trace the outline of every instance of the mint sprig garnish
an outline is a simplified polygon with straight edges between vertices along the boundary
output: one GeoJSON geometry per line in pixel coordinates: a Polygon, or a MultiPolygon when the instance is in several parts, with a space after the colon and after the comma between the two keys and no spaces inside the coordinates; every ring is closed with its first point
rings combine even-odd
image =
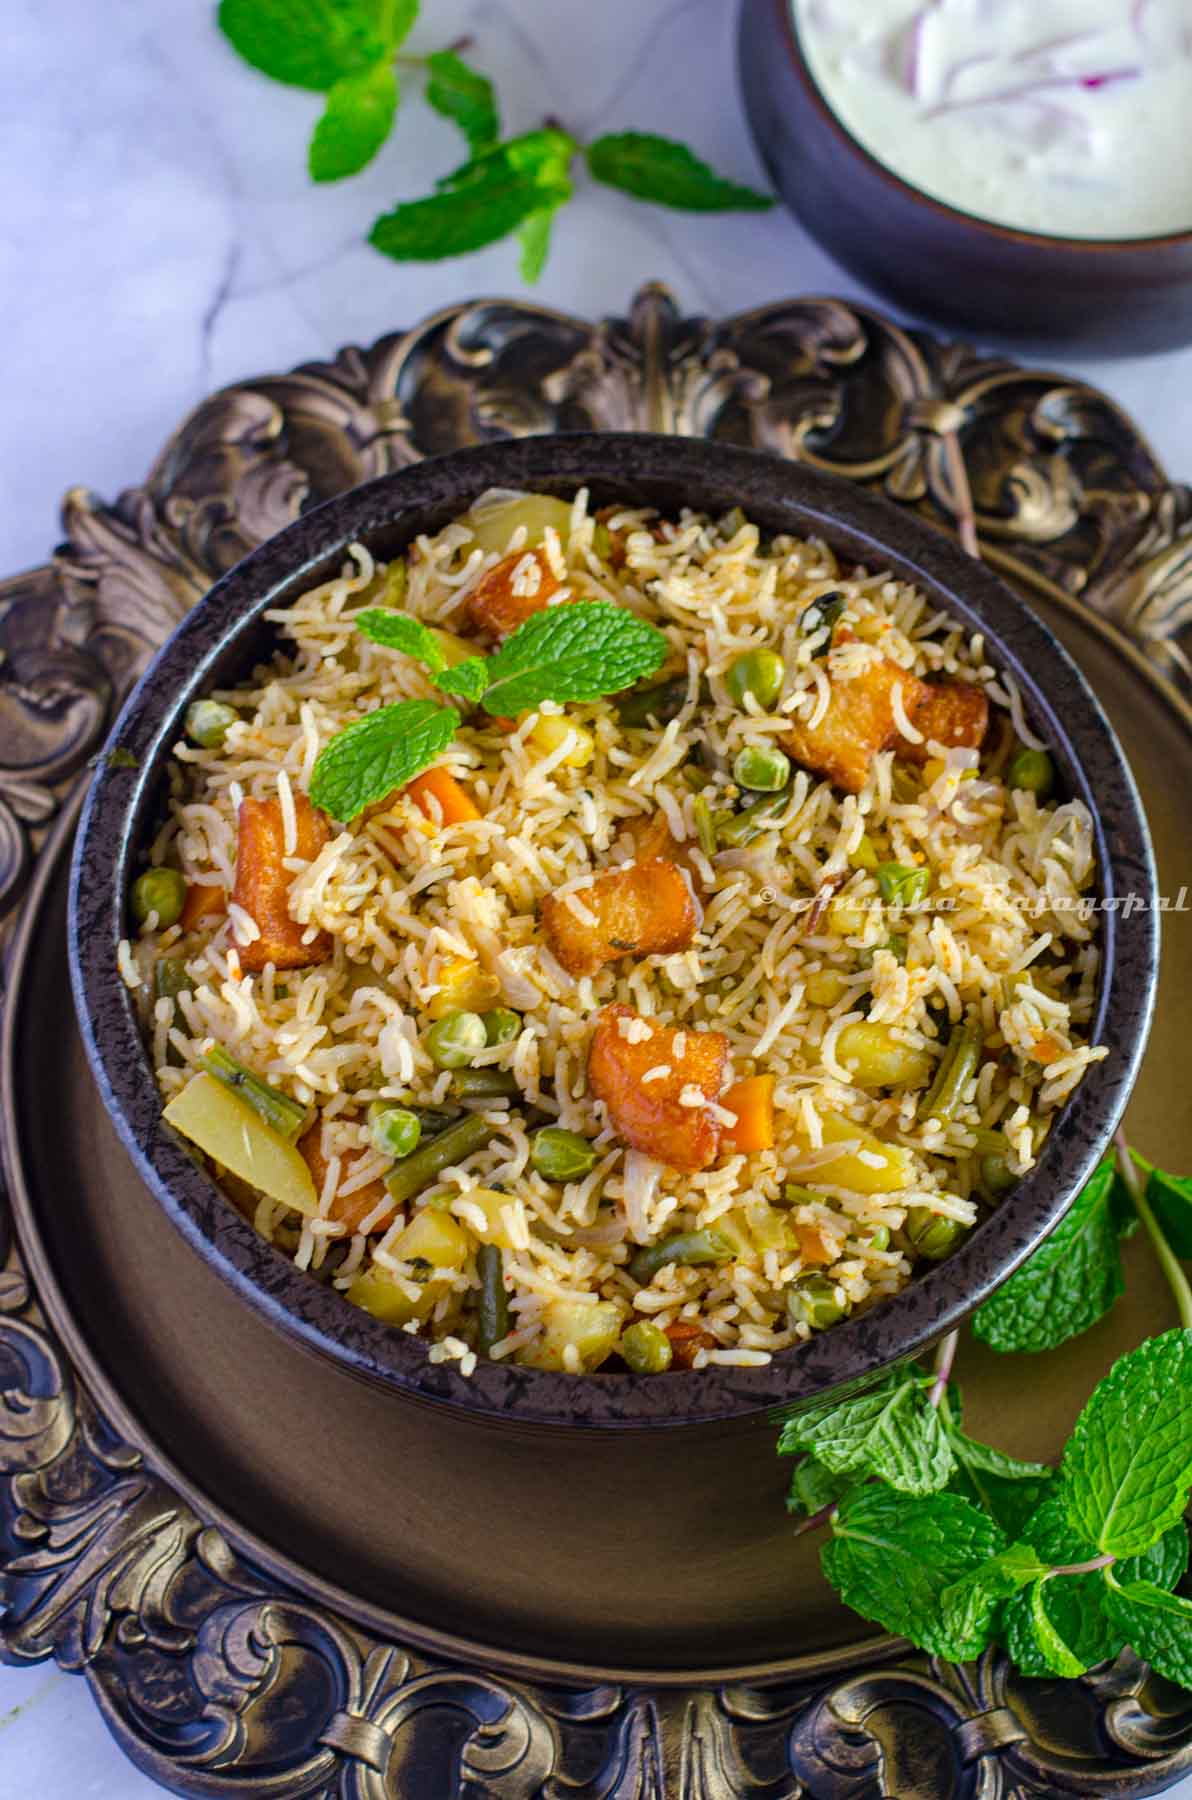
{"type": "Polygon", "coordinates": [[[373,223],[368,242],[394,260],[437,260],[473,251],[515,232],[521,244],[521,276],[532,284],[545,266],[555,214],[573,196],[572,166],[582,155],[593,179],[644,201],[690,211],[760,210],[774,205],[772,197],[717,174],[686,145],[654,134],[629,132],[602,136],[586,146],[553,124],[500,141],[500,110],[492,82],[459,54],[462,42],[418,56],[401,49],[419,15],[419,0],[220,0],[218,22],[226,38],[249,64],[275,80],[328,95],[310,143],[307,166],[314,181],[335,181],[356,174],[371,161],[392,131],[401,96],[396,67],[424,77],[428,105],[460,129],[472,160],[435,183],[433,192],[395,205],[373,223]]]}
{"type": "Polygon", "coordinates": [[[1120,1583],[1112,1571],[1106,1577],[1106,1609],[1127,1642],[1162,1675],[1181,1686],[1192,1687],[1192,1602],[1146,1580],[1120,1583]]]}
{"type": "Polygon", "coordinates": [[[779,1439],[779,1454],[809,1451],[831,1475],[859,1474],[877,1475],[899,1492],[922,1495],[944,1488],[953,1470],[954,1459],[938,1409],[929,1403],[932,1378],[913,1366],[892,1371],[870,1391],[839,1402],[829,1401],[800,1411],[786,1422],[779,1439]]]}
{"type": "MultiPolygon", "coordinates": [[[[358,631],[372,642],[422,661],[440,691],[480,705],[493,716],[511,716],[532,710],[547,700],[559,703],[590,700],[619,692],[660,668],[670,649],[664,633],[622,607],[606,602],[578,602],[531,615],[490,657],[472,657],[448,668],[441,645],[430,627],[404,613],[386,608],[366,608],[354,621],[358,631]]],[[[311,801],[335,819],[350,822],[429,766],[451,742],[460,719],[456,709],[426,700],[394,702],[366,715],[331,738],[317,757],[310,789],[311,801]]]]}

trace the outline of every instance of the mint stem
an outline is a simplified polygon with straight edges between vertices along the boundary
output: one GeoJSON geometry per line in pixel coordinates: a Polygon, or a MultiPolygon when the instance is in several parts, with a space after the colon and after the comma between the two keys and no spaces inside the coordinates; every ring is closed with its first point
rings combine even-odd
{"type": "Polygon", "coordinates": [[[959,1340],[959,1331],[953,1331],[946,1335],[939,1345],[935,1360],[935,1377],[928,1399],[929,1406],[934,1409],[939,1407],[945,1395],[950,1378],[959,1340]]]}
{"type": "Polygon", "coordinates": [[[830,1502],[814,1514],[810,1515],[796,1526],[794,1530],[794,1535],[801,1535],[812,1530],[817,1529],[826,1524],[833,1518],[837,1510],[837,1502],[830,1502]]]}
{"type": "Polygon", "coordinates": [[[1081,1563],[1053,1567],[1043,1579],[1050,1579],[1060,1576],[1073,1576],[1096,1572],[1108,1568],[1118,1560],[1114,1553],[1106,1553],[1098,1557],[1081,1563]]]}
{"type": "Polygon", "coordinates": [[[1144,1189],[1123,1131],[1120,1127],[1115,1136],[1118,1171],[1129,1193],[1135,1209],[1147,1232],[1158,1261],[1172,1292],[1181,1324],[1185,1329],[1192,1329],[1192,1290],[1184,1271],[1167,1241],[1157,1220],[1145,1197],[1144,1189]]]}

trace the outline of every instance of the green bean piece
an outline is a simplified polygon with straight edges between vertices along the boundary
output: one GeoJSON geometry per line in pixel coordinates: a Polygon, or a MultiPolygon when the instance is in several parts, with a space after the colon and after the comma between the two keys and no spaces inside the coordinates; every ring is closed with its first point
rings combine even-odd
{"type": "Polygon", "coordinates": [[[612,539],[607,525],[601,521],[594,523],[592,539],[592,550],[594,555],[603,562],[610,562],[612,553],[612,539]]]}
{"type": "Polygon", "coordinates": [[[490,1244],[481,1244],[477,1251],[476,1263],[480,1286],[477,1331],[477,1347],[483,1355],[489,1355],[493,1347],[509,1334],[510,1314],[504,1279],[504,1258],[500,1247],[490,1244]]]}
{"type": "Polygon", "coordinates": [[[708,771],[689,761],[680,768],[679,775],[684,784],[695,793],[699,794],[712,785],[713,777],[708,771]]]}
{"type": "Polygon", "coordinates": [[[1022,747],[1010,757],[1006,772],[1006,783],[1011,788],[1031,792],[1041,801],[1045,801],[1053,792],[1055,784],[1055,766],[1048,751],[1022,747]]]}
{"type": "Polygon", "coordinates": [[[867,834],[863,834],[856,848],[848,858],[851,868],[862,869],[872,872],[879,867],[879,858],[872,840],[867,834]]]}
{"type": "Polygon", "coordinates": [[[776,793],[785,788],[790,778],[791,766],[789,758],[779,749],[745,745],[735,756],[732,767],[733,779],[743,788],[756,792],[776,793]]]}
{"type": "Polygon", "coordinates": [[[547,1180],[565,1182],[581,1179],[591,1172],[599,1158],[599,1153],[591,1141],[576,1132],[557,1126],[546,1126],[536,1132],[531,1143],[530,1162],[535,1171],[547,1180]]]}
{"type": "Polygon", "coordinates": [[[922,1122],[932,1118],[945,1122],[953,1117],[960,1102],[964,1089],[976,1070],[981,1050],[981,1035],[976,1027],[962,1019],[953,1029],[932,1083],[920,1104],[917,1116],[922,1122]]]}
{"type": "Polygon", "coordinates": [[[1009,1146],[1003,1131],[977,1126],[966,1128],[974,1140],[975,1149],[979,1154],[1006,1157],[1009,1153],[1009,1146]]]}
{"type": "Polygon", "coordinates": [[[520,1034],[522,1027],[522,1019],[519,1014],[508,1008],[501,1007],[482,1014],[486,1035],[486,1044],[491,1047],[514,1041],[520,1034]]]}
{"type": "Polygon", "coordinates": [[[646,688],[632,691],[615,702],[618,721],[625,728],[647,728],[652,725],[662,725],[677,717],[686,702],[688,691],[688,677],[685,672],[646,688]]]}
{"type": "Polygon", "coordinates": [[[883,1252],[889,1249],[891,1238],[889,1227],[879,1224],[872,1229],[865,1241],[865,1246],[870,1249],[883,1252]]]}
{"type": "Polygon", "coordinates": [[[704,854],[710,858],[717,853],[718,846],[717,825],[708,801],[702,794],[697,794],[692,803],[692,814],[699,845],[704,854]]]}
{"type": "Polygon", "coordinates": [[[802,1276],[789,1286],[786,1293],[786,1304],[788,1319],[792,1327],[805,1324],[814,1330],[823,1329],[838,1322],[848,1309],[839,1296],[837,1284],[822,1274],[802,1276]]]}
{"type": "Polygon", "coordinates": [[[154,998],[168,998],[174,1001],[181,993],[193,991],[193,982],[187,971],[185,958],[159,957],[153,967],[154,998]]]}
{"type": "Polygon", "coordinates": [[[769,820],[782,810],[786,797],[784,793],[771,794],[751,803],[735,813],[716,815],[715,819],[718,841],[722,847],[745,847],[768,829],[769,820]]]}
{"type": "Polygon", "coordinates": [[[906,965],[908,950],[908,940],[904,935],[894,934],[887,941],[885,947],[895,958],[900,965],[906,965]]]}
{"type": "Polygon", "coordinates": [[[372,1145],[380,1153],[400,1160],[413,1152],[421,1140],[423,1125],[422,1119],[412,1110],[378,1101],[370,1104],[367,1114],[372,1145]]]}
{"type": "Polygon", "coordinates": [[[311,1113],[309,1109],[268,1084],[228,1052],[224,1046],[217,1044],[197,1060],[204,1069],[240,1096],[272,1129],[289,1142],[296,1140],[310,1121],[311,1113]]]}
{"type": "Polygon", "coordinates": [[[1018,1177],[1012,1169],[1007,1154],[984,1154],[979,1161],[979,1184],[982,1195],[992,1203],[1000,1199],[1017,1184],[1018,1177]]]}
{"type": "Polygon", "coordinates": [[[924,1207],[912,1207],[908,1212],[905,1227],[906,1236],[918,1254],[928,1260],[935,1261],[942,1260],[952,1252],[966,1234],[969,1228],[959,1221],[934,1212],[924,1207]]]}
{"type": "Polygon", "coordinates": [[[185,718],[185,730],[192,743],[201,748],[218,748],[222,746],[231,725],[237,722],[239,715],[230,705],[211,699],[198,699],[188,707],[185,718]]]}
{"type": "Polygon", "coordinates": [[[157,929],[165,930],[177,923],[181,915],[186,896],[186,882],[180,871],[167,867],[154,867],[143,872],[133,884],[131,892],[131,907],[134,918],[142,925],[155,913],[157,929]]]}
{"type": "Polygon", "coordinates": [[[740,655],[730,666],[724,679],[729,693],[736,704],[743,707],[747,696],[752,695],[763,712],[770,711],[781,693],[785,675],[785,666],[782,656],[769,648],[759,648],[740,655]]]}
{"type": "Polygon", "coordinates": [[[452,1076],[451,1088],[452,1096],[460,1100],[475,1100],[511,1098],[520,1092],[515,1075],[510,1070],[491,1067],[461,1069],[452,1076]]]}
{"type": "Polygon", "coordinates": [[[397,556],[386,567],[382,599],[384,605],[388,607],[400,608],[404,607],[408,589],[408,567],[404,556],[397,556]]]}
{"type": "MultiPolygon", "coordinates": [[[[839,619],[845,610],[847,603],[846,596],[837,589],[820,596],[807,607],[800,616],[799,627],[802,633],[809,636],[826,627],[830,629],[839,619]]],[[[825,655],[830,645],[830,638],[818,652],[817,656],[825,655]]]]}
{"type": "Polygon", "coordinates": [[[875,872],[877,883],[883,900],[888,904],[909,907],[915,906],[925,900],[931,888],[931,874],[927,869],[904,865],[894,862],[885,862],[878,865],[875,872]]]}
{"type": "Polygon", "coordinates": [[[470,1065],[476,1054],[487,1046],[487,1033],[483,1017],[470,1011],[453,1011],[433,1023],[426,1032],[425,1046],[432,1061],[441,1069],[460,1069],[470,1065]]]}
{"type": "Polygon", "coordinates": [[[439,1108],[422,1107],[414,1109],[421,1125],[423,1141],[437,1135],[466,1116],[462,1109],[456,1106],[445,1107],[439,1108]]]}
{"type": "Polygon", "coordinates": [[[415,1151],[396,1166],[384,1180],[391,1197],[399,1206],[418,1194],[431,1184],[444,1169],[455,1166],[487,1144],[495,1134],[496,1128],[479,1113],[470,1113],[453,1123],[429,1141],[423,1141],[415,1151]]]}
{"type": "Polygon", "coordinates": [[[623,1333],[618,1345],[618,1351],[630,1370],[639,1374],[653,1374],[665,1372],[670,1367],[673,1353],[671,1344],[664,1331],[653,1321],[639,1320],[628,1326],[623,1333]]]}
{"type": "Polygon", "coordinates": [[[731,1260],[733,1252],[726,1240],[714,1230],[694,1230],[675,1234],[655,1244],[640,1249],[628,1263],[628,1272],[633,1280],[644,1286],[649,1284],[657,1272],[671,1262],[685,1267],[716,1264],[731,1260]]]}
{"type": "Polygon", "coordinates": [[[817,1204],[821,1202],[822,1197],[815,1194],[809,1188],[792,1182],[784,1184],[782,1192],[782,1204],[791,1207],[810,1204],[817,1204]]]}

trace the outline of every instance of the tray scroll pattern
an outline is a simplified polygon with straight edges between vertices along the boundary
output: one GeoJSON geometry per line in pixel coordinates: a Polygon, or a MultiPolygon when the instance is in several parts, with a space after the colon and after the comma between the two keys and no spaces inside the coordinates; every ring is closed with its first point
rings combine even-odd
{"type": "MultiPolygon", "coordinates": [[[[428,454],[499,436],[582,429],[650,429],[723,438],[812,463],[881,490],[945,530],[956,524],[944,435],[960,437],[986,553],[1019,581],[1089,613],[1192,717],[1192,493],[1170,483],[1131,423],[1097,390],[901,329],[878,314],[831,299],[795,299],[722,321],[683,317],[664,289],[648,286],[624,317],[591,322],[509,300],[459,304],[364,350],[222,390],[184,420],[141,486],[108,505],[81,489],[66,495],[63,543],[50,566],[0,584],[0,917],[14,910],[39,850],[121,695],[184,611],[239,557],[315,501],[428,454]]],[[[754,1687],[556,1687],[443,1663],[373,1635],[247,1564],[108,1427],[40,1312],[0,1191],[0,1656],[17,1663],[51,1658],[86,1677],[105,1719],[130,1758],[172,1791],[193,1796],[324,1796],[332,1800],[824,1800],[1014,1800],[1155,1793],[1192,1768],[1192,1703],[1129,1655],[1065,1688],[1022,1680],[997,1653],[958,1669],[912,1654],[754,1687]]]]}

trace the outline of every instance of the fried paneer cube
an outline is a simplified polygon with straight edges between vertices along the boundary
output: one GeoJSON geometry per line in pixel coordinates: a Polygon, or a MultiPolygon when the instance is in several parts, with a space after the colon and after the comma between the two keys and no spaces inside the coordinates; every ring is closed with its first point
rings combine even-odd
{"type": "Polygon", "coordinates": [[[488,570],[466,596],[464,602],[469,619],[476,628],[497,636],[505,636],[534,614],[546,608],[562,586],[543,551],[538,549],[514,552],[488,570]]]}
{"type": "Polygon", "coordinates": [[[700,919],[689,876],[670,858],[653,855],[602,873],[592,884],[572,895],[548,895],[541,904],[541,919],[550,950],[564,968],[576,977],[595,974],[601,967],[624,956],[676,952],[690,946],[700,919]]]}
{"type": "Polygon", "coordinates": [[[729,1041],[724,1034],[709,1030],[676,1029],[643,1017],[619,1002],[604,1008],[599,1015],[589,1051],[588,1076],[591,1093],[605,1104],[613,1130],[627,1145],[679,1171],[694,1172],[708,1168],[719,1155],[721,1126],[709,1109],[721,1091],[729,1059],[729,1041]]]}
{"type": "Polygon", "coordinates": [[[989,703],[983,688],[975,683],[964,681],[919,683],[919,698],[911,714],[912,723],[923,735],[924,742],[915,745],[901,737],[896,752],[904,760],[921,765],[933,755],[930,744],[937,743],[945,748],[963,747],[979,749],[984,741],[989,725],[989,703]]]}
{"type": "MultiPolygon", "coordinates": [[[[288,901],[293,874],[285,866],[285,833],[280,800],[244,799],[240,805],[237,855],[233,901],[256,922],[261,936],[238,947],[242,969],[258,974],[270,963],[280,970],[316,965],[330,957],[332,946],[330,935],[320,930],[311,941],[304,941],[307,928],[290,915],[288,901]]],[[[312,861],[329,839],[330,832],[326,817],[314,808],[304,794],[293,795],[297,826],[294,855],[312,861]]]]}
{"type": "MultiPolygon", "coordinates": [[[[349,1236],[359,1231],[362,1224],[389,1196],[383,1180],[379,1177],[346,1195],[336,1194],[327,1216],[343,1224],[349,1236]]],[[[316,1193],[321,1195],[329,1164],[323,1151],[321,1118],[317,1118],[299,1139],[296,1146],[309,1168],[316,1193]]],[[[375,1229],[382,1229],[397,1209],[391,1199],[387,1211],[378,1218],[375,1229]]],[[[358,1158],[348,1159],[341,1173],[340,1184],[350,1175],[358,1158]]]]}

